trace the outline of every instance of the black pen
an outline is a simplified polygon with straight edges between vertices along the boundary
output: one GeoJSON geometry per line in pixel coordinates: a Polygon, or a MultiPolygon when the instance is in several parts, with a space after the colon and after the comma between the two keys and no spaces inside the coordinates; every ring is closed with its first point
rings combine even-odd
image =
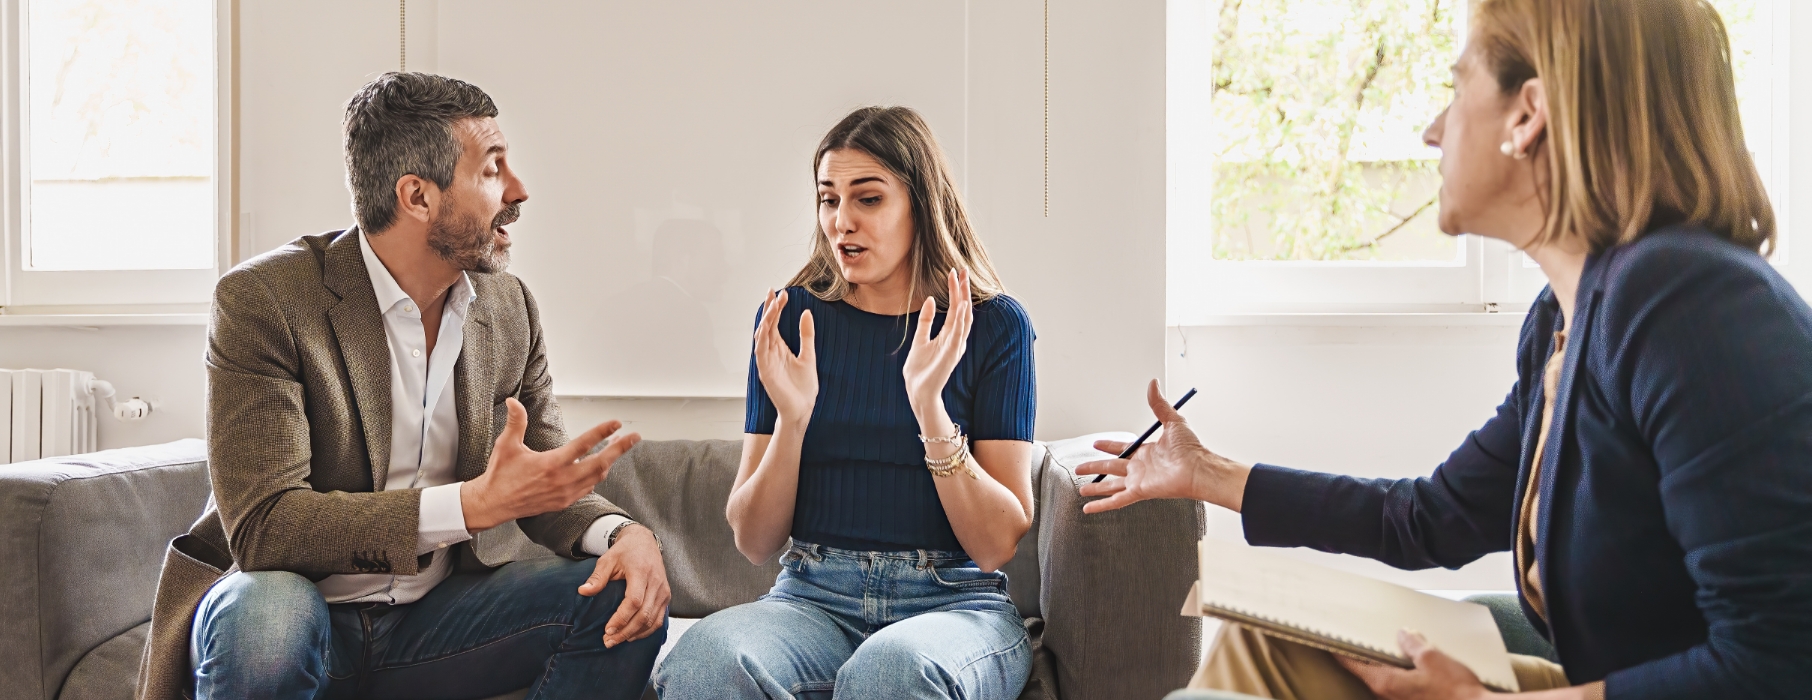
{"type": "MultiPolygon", "coordinates": [[[[1120,459],[1128,459],[1152,435],[1161,427],[1162,421],[1157,421],[1116,457],[1120,459]]],[[[1196,394],[1196,389],[1192,388],[1173,405],[1173,410],[1178,410],[1196,394]]],[[[1106,474],[1099,474],[1092,483],[1098,483],[1105,479],[1106,474]]]]}

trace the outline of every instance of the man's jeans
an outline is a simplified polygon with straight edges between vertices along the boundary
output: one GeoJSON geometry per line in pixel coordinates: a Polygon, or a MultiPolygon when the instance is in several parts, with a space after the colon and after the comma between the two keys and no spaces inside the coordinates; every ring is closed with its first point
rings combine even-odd
{"type": "Polygon", "coordinates": [[[783,569],[772,591],[759,600],[710,615],[687,631],[663,663],[654,684],[663,700],[691,700],[743,698],[870,699],[1017,698],[1027,680],[1032,662],[1030,643],[1019,614],[1005,591],[1006,575],[982,572],[962,554],[947,552],[855,552],[796,542],[782,558],[783,569]]]}
{"type": "Polygon", "coordinates": [[[614,581],[595,597],[578,596],[577,588],[592,574],[596,560],[545,558],[512,563],[489,573],[451,575],[415,604],[396,606],[377,604],[326,604],[310,580],[290,572],[238,572],[215,584],[200,605],[192,631],[191,658],[196,670],[196,699],[419,698],[484,698],[533,686],[528,698],[639,698],[666,636],[666,626],[646,638],[607,649],[603,645],[604,626],[623,598],[624,582],[614,581]]]}

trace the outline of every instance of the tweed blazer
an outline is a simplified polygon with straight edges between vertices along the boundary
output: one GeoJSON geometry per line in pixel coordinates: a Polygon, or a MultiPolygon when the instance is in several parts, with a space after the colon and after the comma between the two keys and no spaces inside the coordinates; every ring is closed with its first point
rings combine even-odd
{"type": "MultiPolygon", "coordinates": [[[[197,606],[211,585],[234,571],[284,570],[318,580],[334,574],[416,574],[420,489],[384,490],[390,459],[392,420],[389,347],[355,228],[300,239],[232,269],[216,285],[206,351],[209,467],[214,496],[190,532],[172,541],[166,553],[138,685],[140,700],[176,700],[191,686],[189,634],[197,606]]],[[[453,381],[459,432],[455,477],[463,482],[482,475],[506,415],[504,399],[516,396],[529,415],[525,444],[543,451],[565,443],[534,298],[515,275],[470,274],[477,297],[468,312],[453,381]]],[[[571,558],[583,557],[579,542],[592,521],[609,514],[628,514],[593,493],[569,507],[482,532],[454,551],[455,571],[482,571],[547,550],[571,558]]]]}

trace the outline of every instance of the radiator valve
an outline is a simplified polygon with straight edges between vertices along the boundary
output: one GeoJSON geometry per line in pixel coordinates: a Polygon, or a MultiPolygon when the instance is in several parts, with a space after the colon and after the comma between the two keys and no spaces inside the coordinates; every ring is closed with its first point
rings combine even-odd
{"type": "Polygon", "coordinates": [[[97,401],[104,401],[116,419],[123,421],[134,421],[143,419],[149,416],[153,409],[151,404],[136,396],[124,401],[115,400],[116,391],[109,381],[95,379],[90,379],[89,390],[97,401]]]}

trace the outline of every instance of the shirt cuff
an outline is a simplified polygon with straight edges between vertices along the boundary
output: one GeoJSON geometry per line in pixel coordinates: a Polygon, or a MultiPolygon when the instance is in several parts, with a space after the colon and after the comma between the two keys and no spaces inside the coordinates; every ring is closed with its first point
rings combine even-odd
{"type": "Polygon", "coordinates": [[[417,555],[446,548],[472,538],[466,526],[460,492],[461,482],[421,489],[420,499],[417,555]]]}
{"type": "Polygon", "coordinates": [[[601,517],[594,521],[584,534],[580,542],[580,550],[594,556],[602,556],[609,549],[609,538],[611,534],[620,524],[632,521],[623,515],[612,514],[601,517]]]}

